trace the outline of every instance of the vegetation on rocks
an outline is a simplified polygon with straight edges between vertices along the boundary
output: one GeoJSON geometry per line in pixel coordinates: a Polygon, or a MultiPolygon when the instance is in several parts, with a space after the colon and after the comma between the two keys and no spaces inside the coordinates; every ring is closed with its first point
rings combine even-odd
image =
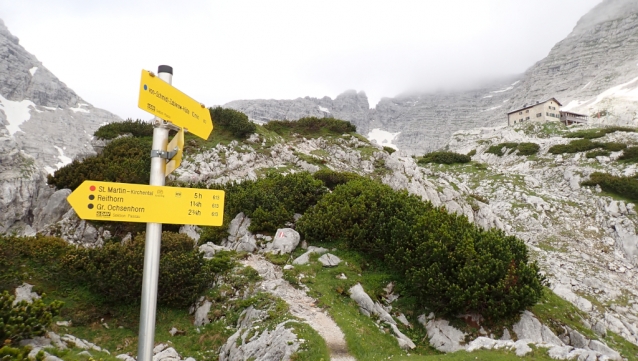
{"type": "Polygon", "coordinates": [[[471,161],[471,156],[449,151],[438,151],[434,152],[428,153],[418,160],[418,164],[438,163],[436,164],[448,164],[467,163],[471,161]]]}
{"type": "MultiPolygon", "coordinates": [[[[109,243],[99,248],[79,248],[70,250],[62,261],[70,276],[79,284],[85,285],[93,292],[102,296],[110,303],[139,302],[142,279],[145,239],[145,234],[140,234],[128,243],[109,243]]],[[[184,307],[189,305],[211,285],[217,273],[228,268],[229,264],[220,258],[221,262],[204,260],[202,253],[193,248],[193,242],[187,235],[164,232],[162,236],[158,296],[158,302],[169,306],[184,307]]]]}
{"type": "Polygon", "coordinates": [[[608,134],[616,132],[635,132],[636,130],[635,128],[616,126],[609,126],[611,127],[589,129],[585,129],[569,133],[563,135],[564,138],[574,138],[593,139],[600,138],[608,134]]]}
{"type": "Polygon", "coordinates": [[[618,158],[618,160],[628,162],[638,162],[638,147],[633,146],[635,147],[629,147],[624,150],[622,155],[618,158]]]}
{"type": "Polygon", "coordinates": [[[313,177],[323,182],[326,187],[332,190],[337,186],[348,182],[357,179],[361,179],[362,177],[356,173],[346,172],[339,172],[328,169],[321,169],[313,174],[313,177]]]}
{"type": "Polygon", "coordinates": [[[482,314],[487,320],[494,321],[513,316],[522,310],[536,303],[541,296],[545,278],[539,274],[537,263],[530,263],[526,247],[522,241],[497,230],[485,231],[470,223],[465,217],[451,214],[404,192],[398,192],[377,182],[362,179],[349,182],[336,187],[332,193],[325,196],[299,220],[297,228],[309,242],[338,242],[353,250],[363,253],[373,260],[380,261],[402,276],[405,285],[421,304],[438,314],[453,315],[476,312],[482,314]]]}
{"type": "Polygon", "coordinates": [[[130,134],[134,137],[152,137],[153,133],[153,127],[151,123],[139,119],[134,121],[128,118],[125,122],[113,122],[100,127],[94,134],[95,137],[99,139],[110,140],[126,134],[130,134]]]}
{"type": "Polygon", "coordinates": [[[329,134],[338,135],[356,132],[356,126],[347,121],[331,118],[304,117],[296,121],[283,120],[271,121],[264,125],[266,129],[277,133],[282,136],[292,133],[296,133],[308,137],[316,137],[329,134]]]}
{"type": "Polygon", "coordinates": [[[615,142],[605,142],[607,143],[594,142],[589,139],[579,139],[573,140],[567,144],[560,144],[552,146],[548,151],[549,153],[556,154],[572,153],[583,152],[589,151],[595,149],[601,149],[609,151],[619,151],[624,149],[628,146],[626,144],[615,142]]]}
{"type": "Polygon", "coordinates": [[[590,179],[582,182],[581,185],[586,186],[592,186],[599,185],[602,190],[622,197],[634,201],[638,201],[638,179],[635,177],[616,176],[609,174],[598,172],[590,174],[590,179]]]}
{"type": "Polygon", "coordinates": [[[86,180],[144,184],[148,184],[150,177],[150,154],[152,142],[150,138],[123,137],[115,140],[108,144],[99,155],[80,160],[76,159],[72,162],[56,171],[53,175],[48,175],[47,183],[59,189],[68,188],[73,190],[86,180]]]}
{"type": "Polygon", "coordinates": [[[44,335],[46,328],[50,326],[53,317],[58,315],[63,303],[54,300],[51,304],[46,304],[40,299],[34,300],[30,305],[25,301],[18,302],[15,306],[13,304],[15,297],[5,290],[0,295],[0,340],[4,345],[17,344],[22,340],[44,335]]]}
{"type": "Polygon", "coordinates": [[[586,158],[595,158],[599,156],[608,156],[610,155],[610,151],[606,150],[595,150],[588,152],[585,154],[586,158]]]}
{"type": "Polygon", "coordinates": [[[229,130],[235,137],[244,138],[255,132],[256,126],[244,113],[230,108],[223,108],[219,106],[214,108],[209,108],[209,109],[214,126],[229,130]]]}
{"type": "Polygon", "coordinates": [[[539,144],[528,142],[519,143],[511,142],[507,142],[494,145],[489,147],[486,153],[494,154],[500,157],[504,155],[504,149],[507,150],[511,149],[519,155],[522,156],[527,156],[536,154],[540,148],[539,144]]]}

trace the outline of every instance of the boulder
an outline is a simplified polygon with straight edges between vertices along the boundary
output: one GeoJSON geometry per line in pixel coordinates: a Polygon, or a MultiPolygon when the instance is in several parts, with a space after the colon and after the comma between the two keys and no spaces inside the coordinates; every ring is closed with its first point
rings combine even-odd
{"type": "Polygon", "coordinates": [[[68,189],[62,189],[53,193],[42,208],[37,210],[38,212],[34,222],[33,227],[36,230],[41,230],[46,226],[52,224],[61,220],[65,213],[71,209],[70,205],[66,200],[71,191],[68,189]]]}
{"type": "Polygon", "coordinates": [[[205,300],[204,301],[196,310],[195,312],[195,316],[194,325],[197,326],[202,326],[208,324],[210,321],[208,317],[208,314],[212,305],[211,301],[205,300]]]}
{"type": "Polygon", "coordinates": [[[13,302],[14,306],[20,302],[25,301],[30,304],[35,300],[41,298],[38,294],[32,291],[33,286],[27,283],[23,283],[22,285],[16,288],[14,294],[15,294],[15,298],[13,302]]]}
{"type": "Polygon", "coordinates": [[[278,229],[274,238],[273,242],[268,245],[266,251],[270,253],[277,254],[282,254],[291,253],[298,245],[300,241],[300,236],[298,232],[291,228],[282,228],[278,229]]]}
{"type": "Polygon", "coordinates": [[[199,252],[204,253],[204,258],[207,259],[211,259],[217,253],[221,251],[227,250],[227,248],[215,244],[211,242],[207,242],[207,243],[200,246],[199,248],[199,252]]]}
{"type": "Polygon", "coordinates": [[[317,260],[325,267],[334,267],[341,263],[341,259],[336,256],[329,253],[323,255],[317,260]]]}
{"type": "Polygon", "coordinates": [[[200,238],[201,229],[197,226],[193,225],[185,225],[180,227],[179,232],[181,234],[185,234],[191,238],[194,242],[196,246],[200,238]]]}
{"type": "Polygon", "coordinates": [[[465,348],[461,345],[465,340],[465,334],[461,331],[450,325],[447,320],[439,319],[435,319],[433,314],[431,314],[426,318],[424,314],[418,318],[419,322],[425,326],[428,336],[430,345],[439,351],[448,353],[451,352],[455,352],[465,348]]]}
{"type": "Polygon", "coordinates": [[[616,351],[608,347],[608,346],[601,342],[596,340],[591,340],[588,345],[588,347],[592,350],[596,351],[606,356],[611,360],[617,360],[619,361],[623,359],[620,354],[616,351]]]}
{"type": "Polygon", "coordinates": [[[306,252],[292,261],[293,264],[304,265],[308,263],[309,261],[309,255],[313,253],[323,254],[324,253],[328,252],[328,249],[327,249],[320,247],[310,246],[308,247],[307,248],[307,252],[306,252]]]}
{"type": "Polygon", "coordinates": [[[590,342],[589,341],[586,337],[577,331],[572,329],[569,333],[571,346],[575,347],[576,348],[587,348],[590,342]]]}

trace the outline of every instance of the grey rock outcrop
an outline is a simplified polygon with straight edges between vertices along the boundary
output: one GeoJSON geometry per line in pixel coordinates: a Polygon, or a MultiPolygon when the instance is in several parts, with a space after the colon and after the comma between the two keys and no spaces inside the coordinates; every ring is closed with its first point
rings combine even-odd
{"type": "Polygon", "coordinates": [[[20,302],[24,301],[30,304],[35,300],[41,298],[38,294],[32,291],[33,286],[27,283],[23,283],[22,285],[16,288],[14,294],[15,294],[15,298],[13,302],[14,306],[20,302]]]}
{"type": "Polygon", "coordinates": [[[267,312],[256,310],[251,306],[243,311],[239,318],[237,326],[238,330],[228,338],[227,342],[220,348],[219,361],[243,361],[248,359],[258,361],[288,361],[292,355],[298,350],[300,343],[296,336],[287,325],[290,321],[285,321],[275,326],[273,330],[265,330],[261,332],[254,333],[253,324],[258,321],[267,316],[267,312]]]}
{"type": "Polygon", "coordinates": [[[257,248],[256,237],[247,229],[250,225],[251,221],[242,211],[231,221],[228,232],[229,236],[223,240],[222,245],[223,246],[231,250],[250,252],[254,252],[257,248]]]}
{"type": "Polygon", "coordinates": [[[462,344],[465,342],[465,334],[461,331],[450,325],[448,320],[440,319],[436,319],[433,313],[427,316],[423,315],[419,316],[418,321],[426,328],[430,345],[441,352],[446,352],[446,353],[459,351],[465,348],[462,344]]]}

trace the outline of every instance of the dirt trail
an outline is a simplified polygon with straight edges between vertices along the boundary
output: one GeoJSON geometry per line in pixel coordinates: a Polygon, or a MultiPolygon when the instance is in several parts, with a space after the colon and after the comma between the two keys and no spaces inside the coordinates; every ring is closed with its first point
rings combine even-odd
{"type": "Polygon", "coordinates": [[[281,267],[275,265],[269,262],[259,255],[252,255],[242,262],[242,263],[255,269],[263,279],[261,286],[262,289],[282,299],[289,305],[291,314],[304,320],[323,337],[330,351],[331,361],[357,361],[348,352],[343,332],[328,314],[314,305],[315,300],[307,295],[305,291],[297,289],[282,278],[283,274],[281,267]]]}

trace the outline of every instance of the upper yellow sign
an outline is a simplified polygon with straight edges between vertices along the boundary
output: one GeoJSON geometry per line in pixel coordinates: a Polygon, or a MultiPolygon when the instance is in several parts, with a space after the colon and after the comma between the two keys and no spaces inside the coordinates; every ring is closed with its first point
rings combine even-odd
{"type": "Polygon", "coordinates": [[[110,221],[202,225],[209,226],[222,226],[223,219],[225,192],[220,190],[199,189],[106,182],[90,181],[85,181],[68,196],[67,200],[81,219],[110,221]]]}
{"type": "Polygon", "coordinates": [[[183,154],[184,142],[184,131],[182,127],[168,145],[167,149],[168,152],[177,151],[177,152],[166,165],[165,176],[167,176],[180,166],[183,154]]]}
{"type": "Polygon", "coordinates": [[[142,69],[138,107],[148,112],[174,124],[184,128],[200,138],[207,139],[213,128],[209,110],[201,104],[159,78],[148,71],[142,69]]]}

